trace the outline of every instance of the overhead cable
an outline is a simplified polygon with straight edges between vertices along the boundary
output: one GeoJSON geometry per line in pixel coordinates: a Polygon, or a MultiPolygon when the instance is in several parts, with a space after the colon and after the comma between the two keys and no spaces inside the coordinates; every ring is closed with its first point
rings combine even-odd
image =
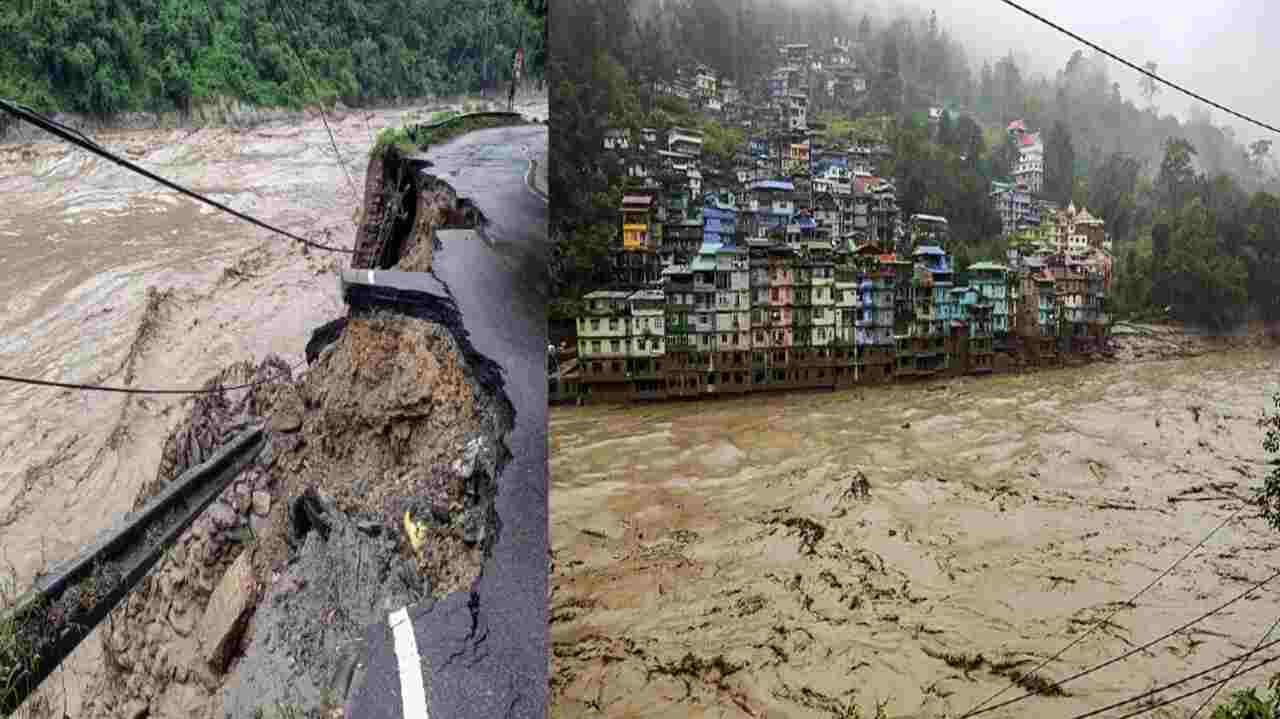
{"type": "Polygon", "coordinates": [[[1042,16],[1010,0],[999,0],[1005,4],[1021,12],[1124,65],[1147,77],[1173,88],[1182,93],[1245,121],[1280,135],[1279,128],[1246,115],[1196,93],[1131,62],[1111,52],[1042,16]]]}
{"type": "Polygon", "coordinates": [[[109,151],[77,130],[39,114],[30,108],[8,100],[0,99],[0,109],[59,138],[187,196],[262,228],[315,249],[351,254],[353,250],[318,243],[245,214],[215,200],[155,174],[109,151]]]}
{"type": "Polygon", "coordinates": [[[291,375],[293,371],[305,364],[305,359],[285,371],[268,378],[238,385],[198,389],[180,389],[168,388],[154,389],[67,383],[18,377],[7,375],[0,375],[0,380],[13,383],[87,391],[94,391],[133,394],[177,394],[190,395],[215,394],[227,391],[246,389],[278,381],[291,375]]]}
{"type": "MultiPolygon", "coordinates": [[[[1124,660],[1182,632],[1242,600],[1280,576],[1280,569],[1229,600],[1185,623],[1141,645],[1132,648],[1124,653],[1059,680],[1052,683],[1058,687],[1124,660]]],[[[1039,696],[1042,692],[1032,691],[973,712],[967,716],[975,716],[987,713],[1035,696],[1039,696]]]]}
{"type": "MultiPolygon", "coordinates": [[[[1220,663],[1168,683],[1161,685],[1129,698],[1080,714],[1075,715],[1069,719],[1087,719],[1120,707],[1147,699],[1167,690],[1181,685],[1222,668],[1240,659],[1247,659],[1260,651],[1280,644],[1280,639],[1274,639],[1242,654],[1231,657],[1220,663]]],[[[1145,705],[1140,709],[1115,719],[1123,719],[1151,711],[1158,707],[1207,690],[1227,682],[1239,674],[1234,674],[1226,678],[1215,681],[1200,688],[1163,702],[1145,705]]],[[[1238,673],[1246,673],[1280,660],[1280,654],[1254,664],[1238,673]]]]}
{"type": "MultiPolygon", "coordinates": [[[[1212,703],[1225,683],[1217,685],[1214,690],[1196,709],[1188,719],[1195,719],[1205,707],[1212,703]]],[[[1268,640],[1271,635],[1280,625],[1280,618],[1277,618],[1255,646],[1255,652],[1268,640]]],[[[1246,671],[1244,666],[1247,657],[1241,659],[1235,670],[1226,678],[1228,682],[1246,671]]]]}
{"type": "MultiPolygon", "coordinates": [[[[1098,628],[1107,624],[1121,609],[1134,606],[1139,598],[1152,588],[1184,561],[1205,544],[1219,531],[1232,521],[1244,509],[1245,504],[1235,510],[1221,523],[1149,583],[1137,592],[1127,601],[1117,605],[1106,617],[1095,623],[1053,655],[1043,661],[1030,671],[1031,675],[1038,672],[1088,637],[1098,628]]],[[[982,708],[989,704],[1017,685],[1012,680],[1005,688],[992,695],[962,715],[959,719],[966,719],[981,713],[982,708]]]]}

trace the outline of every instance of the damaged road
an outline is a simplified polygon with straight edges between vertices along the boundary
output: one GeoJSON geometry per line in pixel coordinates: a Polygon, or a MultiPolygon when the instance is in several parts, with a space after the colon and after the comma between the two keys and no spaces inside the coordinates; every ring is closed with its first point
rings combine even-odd
{"type": "MultiPolygon", "coordinates": [[[[444,286],[464,319],[471,345],[503,368],[505,392],[515,409],[515,427],[506,439],[512,458],[500,475],[496,507],[501,523],[497,540],[472,591],[408,609],[423,663],[430,666],[429,715],[455,717],[545,717],[547,710],[547,466],[547,400],[545,383],[547,206],[526,184],[530,155],[546,156],[547,128],[537,126],[493,129],[470,133],[431,151],[431,172],[480,209],[485,219],[484,239],[442,239],[432,264],[432,275],[444,286]]],[[[394,641],[386,622],[370,629],[374,648],[359,717],[402,717],[403,698],[397,675],[394,641]]]]}
{"type": "MultiPolygon", "coordinates": [[[[136,501],[143,502],[249,422],[266,422],[268,444],[254,464],[210,507],[102,627],[103,664],[81,714],[91,717],[450,716],[545,717],[547,704],[547,445],[543,351],[546,341],[543,285],[522,261],[545,256],[547,203],[526,186],[532,153],[546,154],[546,128],[522,126],[474,132],[413,159],[412,202],[391,204],[379,183],[369,183],[358,241],[375,225],[389,228],[375,249],[344,274],[349,315],[318,327],[306,347],[307,371],[299,377],[261,385],[236,397],[213,395],[196,400],[165,444],[160,469],[136,501]],[[483,233],[436,232],[480,220],[483,233]]],[[[259,366],[239,362],[211,381],[225,384],[289,369],[279,357],[269,356],[259,366]]]]}

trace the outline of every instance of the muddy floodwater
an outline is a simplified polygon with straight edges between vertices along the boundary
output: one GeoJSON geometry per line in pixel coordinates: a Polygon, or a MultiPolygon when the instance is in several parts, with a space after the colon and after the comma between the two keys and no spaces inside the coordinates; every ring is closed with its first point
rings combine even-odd
{"type": "MultiPolygon", "coordinates": [[[[0,373],[63,382],[150,387],[198,387],[229,363],[277,353],[293,365],[300,364],[312,329],[344,313],[335,270],[349,265],[349,256],[311,250],[184,197],[112,163],[51,139],[0,147],[0,373]]],[[[39,568],[72,555],[131,507],[141,485],[155,477],[163,439],[180,418],[186,397],[89,393],[0,382],[0,588],[25,587],[39,568]]],[[[339,154],[319,116],[243,129],[218,128],[89,133],[95,140],[145,168],[267,222],[323,243],[351,247],[370,146],[381,128],[423,120],[448,105],[440,103],[399,110],[342,112],[329,117],[339,154]]],[[[67,665],[89,667],[102,662],[92,637],[67,665]]],[[[545,119],[546,98],[517,103],[517,110],[545,119]]],[[[68,682],[70,715],[76,716],[76,683],[68,682]]]]}
{"type": "MultiPolygon", "coordinates": [[[[1039,674],[1058,680],[1153,639],[1244,591],[1280,568],[1280,534],[1267,528],[1252,505],[1130,607],[1120,606],[1239,508],[1268,470],[1256,419],[1279,387],[1280,352],[1222,352],[1174,361],[1102,364],[1042,373],[922,385],[643,406],[563,408],[552,413],[553,716],[808,717],[957,717],[1030,670],[1118,607],[1116,615],[1039,674]]],[[[1068,716],[1123,699],[1252,649],[1280,614],[1279,582],[1151,649],[1062,686],[1067,696],[1033,697],[983,717],[1068,716]]],[[[1164,708],[1165,716],[1188,717],[1207,693],[1164,708]]],[[[1166,699],[1226,675],[1216,674],[1160,695],[1166,699]]],[[[1266,684],[1265,669],[1230,686],[1266,684]]],[[[1001,700],[1026,693],[1015,686],[1001,700]]]]}

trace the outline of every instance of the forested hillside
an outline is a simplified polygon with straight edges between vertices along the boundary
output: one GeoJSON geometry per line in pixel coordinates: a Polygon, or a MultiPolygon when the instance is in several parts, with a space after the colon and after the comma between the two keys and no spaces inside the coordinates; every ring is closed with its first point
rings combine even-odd
{"type": "Polygon", "coordinates": [[[601,149],[604,128],[661,122],[655,83],[671,79],[681,63],[705,62],[746,90],[757,87],[775,61],[776,42],[805,42],[818,49],[852,38],[869,87],[852,114],[824,113],[821,96],[810,99],[830,138],[856,125],[881,127],[896,159],[880,172],[895,179],[902,212],[936,212],[950,218],[958,261],[1004,255],[999,222],[987,204],[991,181],[1007,177],[1018,153],[1003,129],[1015,118],[1045,135],[1045,198],[1085,206],[1105,220],[1119,260],[1114,309],[1128,315],[1165,315],[1218,326],[1253,313],[1280,320],[1274,277],[1280,276],[1280,240],[1275,193],[1279,188],[1269,141],[1245,145],[1198,107],[1185,121],[1159,110],[1161,91],[1130,70],[1076,51],[1051,78],[1029,73],[992,38],[989,47],[964,47],[947,33],[945,21],[932,12],[903,11],[893,18],[874,17],[834,0],[800,3],[771,0],[564,0],[553,15],[552,176],[562,300],[567,303],[607,275],[607,242],[616,233],[615,212],[626,179],[601,149]],[[922,114],[932,104],[949,107],[957,119],[931,138],[922,114]],[[984,57],[1004,57],[994,63],[972,61],[984,57]]]}
{"type": "Polygon", "coordinates": [[[367,102],[473,91],[508,81],[515,47],[524,46],[529,76],[540,79],[545,62],[546,0],[308,0],[5,0],[0,6],[0,96],[16,99],[41,110],[109,115],[120,111],[185,109],[211,97],[232,97],[265,106],[297,106],[322,100],[356,106],[367,102]]]}

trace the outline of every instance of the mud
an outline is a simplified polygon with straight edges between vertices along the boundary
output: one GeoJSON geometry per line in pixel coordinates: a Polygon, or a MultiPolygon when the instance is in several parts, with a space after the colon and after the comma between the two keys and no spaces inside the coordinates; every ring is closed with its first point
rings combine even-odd
{"type": "MultiPolygon", "coordinates": [[[[1058,661],[1033,674],[1032,669],[1128,599],[1238,508],[1269,469],[1256,420],[1278,390],[1276,349],[1223,351],[1222,343],[1178,337],[1178,359],[1100,363],[1080,368],[924,385],[649,406],[562,408],[552,412],[552,716],[955,717],[1012,683],[1007,699],[1105,660],[1193,618],[1270,574],[1280,538],[1249,508],[1135,604],[1127,606],[1058,661]]],[[[1274,619],[1278,587],[1271,587],[1149,651],[988,716],[1069,715],[1106,704],[1252,648],[1274,619]]],[[[1167,341],[1123,339],[1119,352],[1159,357],[1167,341]]],[[[1189,715],[1194,703],[1168,715],[1189,715]]]]}
{"type": "MultiPolygon", "coordinates": [[[[0,253],[0,364],[7,373],[61,380],[159,387],[199,387],[234,360],[277,356],[286,367],[301,368],[311,333],[343,311],[333,275],[345,259],[270,238],[252,226],[220,217],[116,168],[53,142],[0,145],[0,186],[13,210],[0,219],[5,251],[0,253]]],[[[11,583],[20,591],[38,569],[73,554],[137,503],[158,478],[191,461],[240,419],[275,406],[259,395],[262,405],[199,410],[189,397],[97,395],[10,385],[0,397],[0,412],[19,419],[0,427],[0,545],[11,583]]],[[[105,652],[102,639],[114,631],[105,623],[88,638],[26,708],[41,715],[40,707],[74,716],[125,715],[148,708],[151,716],[201,715],[214,693],[186,662],[190,626],[225,567],[275,521],[301,476],[321,486],[326,479],[313,456],[282,479],[264,467],[243,477],[173,554],[163,561],[125,611],[131,630],[105,652]],[[117,661],[126,666],[120,694],[94,695],[101,668],[117,661]],[[252,511],[263,494],[270,497],[270,520],[252,511]]],[[[351,244],[357,208],[319,118],[253,127],[133,132],[105,131],[94,138],[147,167],[281,227],[336,244],[351,244]]],[[[382,425],[404,458],[423,458],[403,449],[405,426],[469,408],[483,414],[487,399],[463,398],[465,368],[445,362],[451,340],[437,330],[405,331],[394,341],[419,345],[430,368],[400,367],[407,372],[439,372],[457,391],[444,406],[421,403],[382,425]]],[[[343,158],[356,180],[377,132],[388,126],[422,121],[444,106],[329,116],[343,158]]],[[[321,418],[303,402],[301,416],[325,428],[276,429],[267,455],[276,461],[335,449],[318,442],[294,446],[309,431],[336,431],[337,420],[321,418]]],[[[453,526],[439,528],[441,555],[471,563],[484,542],[451,541],[453,526]]],[[[462,582],[477,568],[450,575],[426,563],[417,569],[439,590],[462,582]]],[[[318,398],[355,425],[363,421],[360,406],[343,406],[334,396],[318,398]]],[[[452,476],[439,468],[418,478],[396,477],[406,487],[452,476]]],[[[323,394],[303,380],[289,384],[294,409],[307,391],[323,394]]],[[[546,100],[533,98],[516,108],[545,116],[546,100]]],[[[479,425],[458,421],[440,441],[456,438],[479,425]]],[[[440,445],[431,439],[422,450],[450,463],[440,445]]],[[[388,494],[378,519],[385,520],[398,505],[388,494]]],[[[352,469],[374,455],[344,454],[352,469]]],[[[462,481],[464,508],[489,490],[467,493],[462,481]]],[[[348,341],[344,332],[332,342],[331,353],[348,341]]],[[[346,378],[352,387],[374,375],[346,378]]],[[[286,540],[274,556],[289,552],[286,540]]]]}
{"type": "MultiPolygon", "coordinates": [[[[116,716],[122,707],[145,706],[153,716],[251,717],[267,707],[310,715],[344,706],[348,686],[332,686],[336,670],[351,657],[358,657],[365,628],[396,607],[471,587],[496,536],[496,478],[509,456],[502,442],[514,419],[504,396],[491,394],[462,359],[464,353],[447,328],[414,318],[385,314],[352,318],[301,379],[257,386],[233,402],[220,394],[198,399],[187,421],[168,437],[158,476],[139,501],[209,454],[242,425],[265,420],[271,440],[255,468],[223,493],[124,606],[111,614],[105,669],[82,716],[116,716]],[[206,622],[210,596],[229,565],[244,551],[252,552],[253,582],[249,602],[260,604],[240,637],[215,662],[196,627],[206,622]],[[422,532],[421,545],[412,548],[402,527],[411,520],[422,532]]],[[[219,382],[245,381],[250,369],[242,365],[225,370],[219,382]]],[[[282,361],[271,357],[252,375],[259,378],[281,372],[282,361]]]]}

